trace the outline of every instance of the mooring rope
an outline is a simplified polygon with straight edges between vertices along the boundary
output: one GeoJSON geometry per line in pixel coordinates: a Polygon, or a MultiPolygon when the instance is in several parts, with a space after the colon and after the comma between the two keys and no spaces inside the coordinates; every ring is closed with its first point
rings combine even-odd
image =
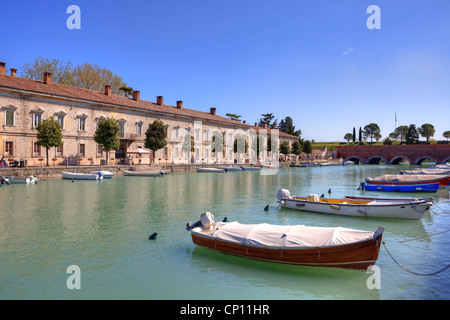
{"type": "Polygon", "coordinates": [[[435,272],[431,273],[418,273],[410,270],[398,262],[391,254],[387,248],[384,241],[382,241],[384,247],[389,255],[393,260],[396,264],[404,270],[410,273],[421,276],[432,276],[440,273],[443,272],[449,268],[450,268],[450,264],[439,270],[435,272]]]}

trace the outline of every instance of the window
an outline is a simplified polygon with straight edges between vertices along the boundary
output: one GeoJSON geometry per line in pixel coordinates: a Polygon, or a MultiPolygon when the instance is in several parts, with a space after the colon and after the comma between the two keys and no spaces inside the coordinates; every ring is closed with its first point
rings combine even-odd
{"type": "Polygon", "coordinates": [[[37,157],[41,156],[41,146],[38,145],[37,142],[33,142],[33,156],[37,157]]]}
{"type": "Polygon", "coordinates": [[[79,156],[85,156],[85,144],[80,144],[79,147],[79,156]]]}
{"type": "Polygon", "coordinates": [[[37,128],[41,122],[42,118],[42,114],[40,113],[34,113],[33,116],[33,128],[37,128]]]}
{"type": "Polygon", "coordinates": [[[10,126],[14,126],[14,111],[10,110],[5,110],[5,125],[10,126]]]}
{"type": "Polygon", "coordinates": [[[120,119],[116,121],[118,122],[116,123],[118,123],[120,128],[119,132],[119,136],[120,138],[124,138],[125,136],[125,124],[126,120],[124,119],[120,119]]]}
{"type": "Polygon", "coordinates": [[[13,156],[14,154],[14,142],[10,141],[6,141],[5,144],[5,150],[4,155],[7,156],[13,156]]]}
{"type": "Polygon", "coordinates": [[[104,146],[99,144],[98,146],[97,144],[97,157],[102,157],[103,155],[104,146]]]}
{"type": "Polygon", "coordinates": [[[81,131],[86,131],[86,118],[79,118],[79,126],[78,130],[81,131]]]}
{"type": "Polygon", "coordinates": [[[64,116],[58,115],[57,120],[57,121],[59,124],[60,125],[61,129],[64,129],[64,116]]]}
{"type": "Polygon", "coordinates": [[[143,135],[142,134],[142,129],[143,123],[142,121],[137,123],[136,124],[136,134],[139,136],[143,135]]]}
{"type": "Polygon", "coordinates": [[[63,144],[60,144],[62,145],[56,147],[55,154],[58,157],[62,157],[63,155],[63,144]]]}

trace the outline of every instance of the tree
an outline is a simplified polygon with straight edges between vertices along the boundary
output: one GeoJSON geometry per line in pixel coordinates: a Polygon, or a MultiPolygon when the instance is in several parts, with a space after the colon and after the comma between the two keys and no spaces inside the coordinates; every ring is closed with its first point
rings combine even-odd
{"type": "Polygon", "coordinates": [[[391,132],[388,137],[391,141],[394,140],[396,140],[398,138],[398,134],[395,132],[391,132]]]}
{"type": "Polygon", "coordinates": [[[403,141],[405,138],[408,131],[408,126],[400,126],[396,128],[394,132],[395,132],[400,139],[400,143],[403,143],[403,141]]]}
{"type": "Polygon", "coordinates": [[[277,121],[276,119],[273,123],[272,120],[276,117],[272,114],[274,113],[268,113],[266,114],[262,114],[262,117],[264,118],[261,118],[258,124],[258,126],[263,127],[265,123],[267,127],[268,128],[272,128],[270,129],[277,127],[277,121]]]}
{"type": "Polygon", "coordinates": [[[145,145],[145,147],[152,150],[153,151],[152,155],[155,159],[156,151],[166,146],[167,142],[166,137],[167,137],[166,130],[162,121],[160,120],[155,120],[149,127],[146,132],[145,145]]]}
{"type": "Polygon", "coordinates": [[[308,155],[312,153],[312,149],[311,142],[309,140],[305,140],[307,141],[304,141],[303,146],[303,151],[308,155]]]}
{"type": "Polygon", "coordinates": [[[56,119],[52,116],[47,119],[43,120],[37,127],[37,144],[46,148],[46,159],[47,167],[49,164],[49,159],[48,152],[50,147],[54,147],[62,145],[62,130],[60,125],[56,119]]]}
{"type": "Polygon", "coordinates": [[[380,137],[377,139],[381,138],[380,131],[381,131],[379,127],[376,123],[370,123],[370,124],[365,126],[364,129],[364,136],[371,139],[371,142],[373,142],[373,138],[380,137]]]}
{"type": "Polygon", "coordinates": [[[429,124],[425,123],[427,124],[423,124],[418,130],[421,136],[426,138],[426,141],[429,141],[429,138],[434,136],[435,132],[435,129],[433,125],[429,124]]]}
{"type": "Polygon", "coordinates": [[[74,81],[72,71],[73,67],[71,62],[64,62],[63,60],[57,59],[50,60],[50,59],[39,56],[32,64],[26,63],[22,66],[21,75],[24,78],[32,79],[40,81],[43,80],[43,76],[44,72],[52,72],[52,82],[67,85],[74,85],[74,81]]]}
{"type": "Polygon", "coordinates": [[[94,141],[102,146],[106,153],[106,164],[110,163],[109,162],[109,150],[116,150],[120,148],[120,140],[118,134],[120,131],[120,127],[116,120],[116,119],[112,118],[107,118],[99,121],[96,131],[94,135],[94,141]]]}
{"type": "Polygon", "coordinates": [[[345,140],[347,140],[347,142],[351,142],[349,141],[353,139],[353,134],[349,133],[346,133],[344,137],[345,140]]]}
{"type": "Polygon", "coordinates": [[[292,144],[292,153],[296,155],[300,155],[302,151],[302,147],[299,141],[294,141],[292,144]]]}
{"type": "Polygon", "coordinates": [[[353,127],[353,131],[352,138],[353,142],[356,142],[356,131],[355,127],[353,127]]]}
{"type": "Polygon", "coordinates": [[[447,141],[449,141],[450,135],[450,131],[446,131],[443,133],[443,137],[447,139],[447,141]]]}
{"type": "Polygon", "coordinates": [[[240,134],[237,134],[235,139],[234,142],[234,153],[239,153],[237,152],[243,153],[247,153],[248,151],[248,144],[244,135],[240,134]],[[238,146],[239,148],[239,149],[243,147],[241,146],[244,146],[244,150],[238,150],[238,146]]]}
{"type": "Polygon", "coordinates": [[[123,86],[118,89],[118,90],[120,93],[126,97],[128,97],[132,96],[134,90],[133,89],[133,88],[127,86],[123,86]]]}
{"type": "Polygon", "coordinates": [[[241,122],[239,121],[242,121],[238,119],[242,116],[240,115],[235,114],[227,113],[226,116],[233,120],[241,122]]]}
{"type": "Polygon", "coordinates": [[[360,126],[359,131],[359,139],[358,139],[361,144],[362,141],[362,130],[360,126]]]}
{"type": "Polygon", "coordinates": [[[415,125],[413,124],[411,124],[408,128],[408,130],[405,137],[406,139],[406,143],[409,144],[415,144],[418,142],[419,138],[419,133],[415,125]]]}
{"type": "Polygon", "coordinates": [[[280,148],[279,146],[280,153],[284,154],[285,155],[289,155],[291,153],[291,149],[288,141],[285,140],[280,143],[280,148]]]}
{"type": "Polygon", "coordinates": [[[295,130],[295,126],[293,124],[293,119],[289,116],[288,116],[284,119],[282,119],[278,127],[278,129],[282,132],[299,137],[300,138],[302,132],[300,131],[302,130],[295,130]]]}

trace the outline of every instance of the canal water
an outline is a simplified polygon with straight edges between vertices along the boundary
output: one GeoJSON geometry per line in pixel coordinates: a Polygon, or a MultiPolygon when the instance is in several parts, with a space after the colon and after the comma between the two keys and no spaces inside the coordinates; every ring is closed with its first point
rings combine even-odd
{"type": "MultiPolygon", "coordinates": [[[[297,195],[315,194],[336,197],[351,195],[405,197],[405,194],[387,193],[380,194],[356,189],[365,177],[397,172],[410,166],[355,165],[345,166],[280,169],[276,175],[262,175],[257,171],[218,173],[182,173],[169,175],[161,178],[117,176],[110,180],[96,181],[46,180],[34,185],[13,185],[0,187],[0,299],[114,299],[211,300],[246,299],[283,300],[306,299],[450,299],[450,269],[435,275],[429,275],[450,264],[450,204],[448,188],[434,194],[436,206],[419,221],[357,218],[328,215],[277,208],[276,193],[279,188],[284,188],[297,195]],[[201,213],[206,211],[213,213],[217,222],[227,216],[228,220],[244,223],[301,224],[310,226],[343,227],[373,231],[380,225],[385,227],[384,239],[386,248],[382,246],[377,263],[379,280],[375,282],[369,272],[335,268],[303,267],[256,261],[215,252],[195,246],[185,228],[186,223],[198,221],[201,213]],[[80,289],[69,289],[67,283],[72,274],[67,272],[68,267],[74,265],[79,267],[79,279],[80,289]],[[156,240],[148,240],[153,232],[159,232],[156,240]],[[408,271],[398,266],[397,262],[403,265],[408,271]]],[[[407,196],[420,197],[424,194],[416,193],[407,196]]]]}

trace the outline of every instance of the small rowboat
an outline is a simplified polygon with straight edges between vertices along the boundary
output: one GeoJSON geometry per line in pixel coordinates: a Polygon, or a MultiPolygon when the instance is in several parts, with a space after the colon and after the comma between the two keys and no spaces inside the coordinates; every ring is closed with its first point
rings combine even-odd
{"type": "Polygon", "coordinates": [[[63,179],[80,180],[102,180],[103,178],[104,177],[97,173],[93,174],[89,173],[75,173],[62,171],[62,177],[63,179]]]}
{"type": "Polygon", "coordinates": [[[38,178],[35,177],[31,175],[32,176],[26,177],[5,177],[8,181],[9,179],[9,183],[14,184],[37,184],[38,178]]]}
{"type": "Polygon", "coordinates": [[[124,176],[133,176],[146,177],[153,176],[151,177],[156,177],[164,175],[164,171],[154,172],[135,171],[131,171],[123,170],[124,176]]]}
{"type": "Polygon", "coordinates": [[[195,169],[197,170],[195,171],[200,172],[217,173],[222,173],[226,171],[224,169],[214,168],[210,168],[202,167],[204,168],[199,167],[195,169]]]}
{"type": "Polygon", "coordinates": [[[450,180],[450,175],[385,175],[374,178],[369,177],[365,179],[366,184],[379,185],[415,185],[426,184],[439,183],[441,187],[449,186],[450,180]]]}
{"type": "Polygon", "coordinates": [[[111,179],[114,175],[115,174],[109,171],[92,171],[91,174],[100,174],[102,175],[104,179],[111,179]]]}
{"type": "Polygon", "coordinates": [[[404,199],[400,200],[370,198],[364,199],[350,199],[346,198],[342,199],[320,198],[316,195],[310,195],[307,197],[292,197],[288,190],[280,189],[277,194],[277,199],[279,200],[281,207],[305,211],[338,215],[375,218],[392,218],[397,219],[420,220],[425,212],[433,205],[433,197],[420,200],[413,199],[409,200],[404,199]]]}
{"type": "Polygon", "coordinates": [[[217,168],[227,171],[225,172],[234,171],[242,171],[244,170],[240,167],[226,166],[222,166],[224,167],[219,167],[217,168]]]}
{"type": "Polygon", "coordinates": [[[261,170],[261,167],[257,166],[241,166],[241,169],[245,171],[260,170],[261,170]]]}
{"type": "Polygon", "coordinates": [[[310,227],[302,225],[293,225],[247,224],[241,224],[237,222],[215,222],[212,213],[206,212],[201,215],[201,219],[197,223],[187,225],[186,229],[191,232],[192,240],[196,245],[224,253],[254,259],[295,265],[329,267],[336,267],[358,269],[366,269],[370,266],[375,264],[378,256],[384,228],[380,226],[375,232],[336,227],[310,227]]]}
{"type": "Polygon", "coordinates": [[[404,185],[398,184],[367,184],[362,181],[361,186],[362,190],[377,191],[405,192],[437,192],[440,186],[439,182],[426,184],[408,184],[404,185]]]}

